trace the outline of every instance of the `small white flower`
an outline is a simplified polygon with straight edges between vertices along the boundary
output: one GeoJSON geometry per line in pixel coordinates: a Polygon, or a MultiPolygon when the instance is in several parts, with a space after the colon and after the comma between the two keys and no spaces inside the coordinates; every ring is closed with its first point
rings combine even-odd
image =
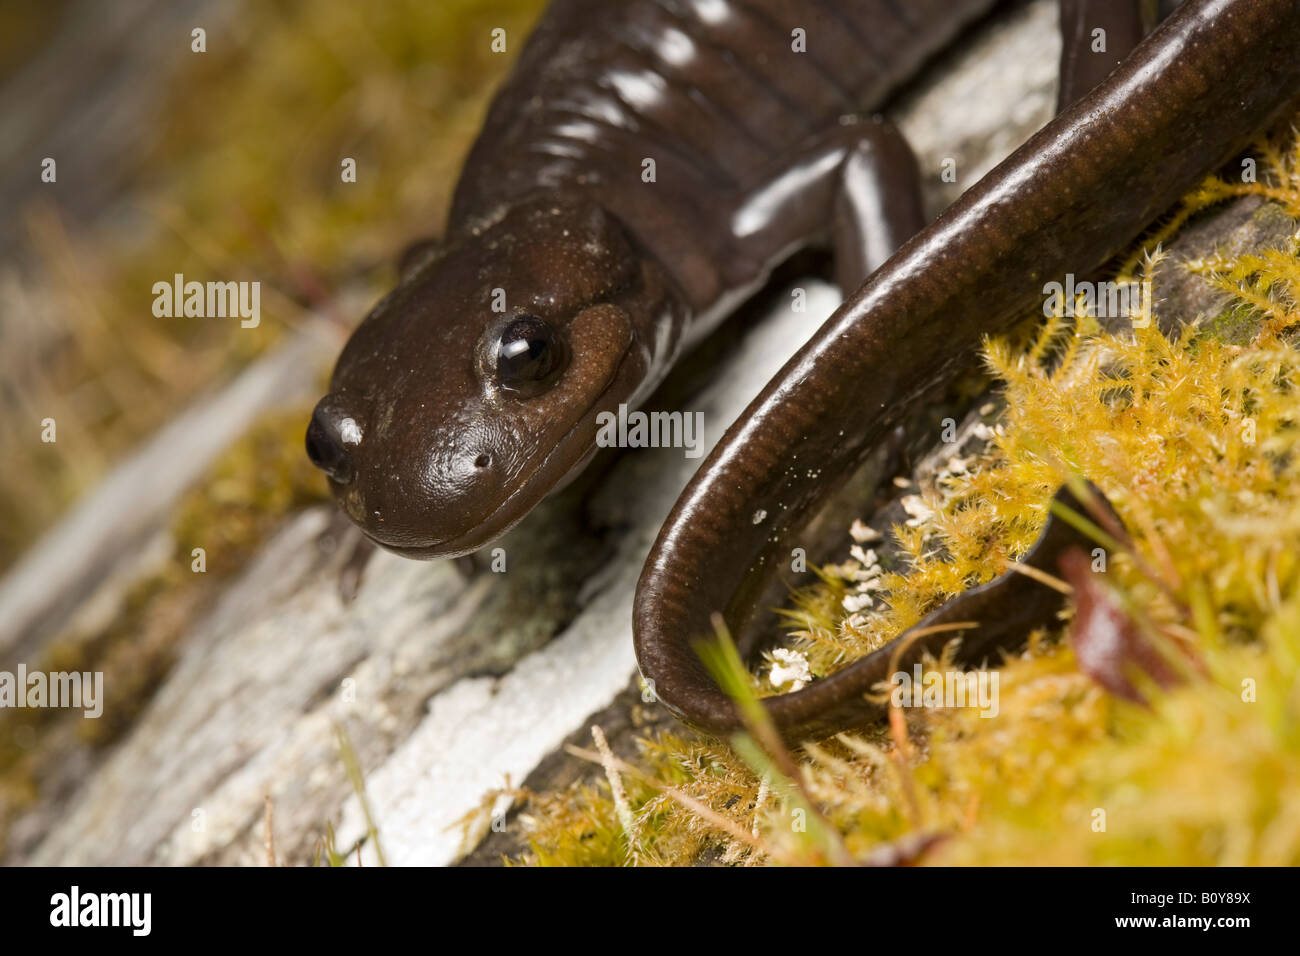
{"type": "Polygon", "coordinates": [[[935,511],[926,504],[920,495],[909,495],[901,498],[900,503],[903,509],[911,517],[905,522],[908,527],[917,527],[935,516],[935,511]]]}
{"type": "Polygon", "coordinates": [[[863,544],[880,540],[882,536],[879,531],[865,524],[859,519],[855,519],[850,528],[850,535],[857,544],[863,544]]]}
{"type": "Polygon", "coordinates": [[[870,594],[860,591],[846,595],[842,600],[842,605],[847,612],[854,614],[864,609],[874,607],[874,601],[870,594]]]}
{"type": "Polygon", "coordinates": [[[870,549],[864,550],[861,546],[854,544],[850,549],[850,553],[852,558],[868,569],[878,565],[879,559],[874,549],[870,549]]]}
{"type": "Polygon", "coordinates": [[[859,590],[863,590],[878,589],[880,585],[880,580],[882,573],[882,569],[877,565],[864,569],[860,569],[852,575],[852,579],[859,585],[859,590]]]}
{"type": "Polygon", "coordinates": [[[799,690],[812,679],[808,659],[800,652],[783,648],[777,648],[771,653],[774,659],[769,678],[774,687],[781,687],[790,683],[790,690],[799,690]]]}

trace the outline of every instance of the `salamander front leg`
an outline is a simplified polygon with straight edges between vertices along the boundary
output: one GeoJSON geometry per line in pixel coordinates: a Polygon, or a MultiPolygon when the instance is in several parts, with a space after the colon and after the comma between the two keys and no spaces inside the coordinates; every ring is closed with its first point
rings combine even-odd
{"type": "Polygon", "coordinates": [[[810,242],[828,241],[836,259],[836,280],[847,297],[899,247],[925,225],[916,158],[900,132],[883,117],[853,117],[806,142],[795,164],[785,163],[758,187],[739,198],[731,213],[731,228],[735,255],[730,258],[748,273],[757,272],[810,242]]]}
{"type": "Polygon", "coordinates": [[[337,592],[343,604],[350,604],[355,599],[360,590],[366,569],[378,548],[371,540],[363,536],[359,536],[339,569],[337,580],[337,592]]]}
{"type": "Polygon", "coordinates": [[[850,295],[905,242],[926,226],[917,160],[905,138],[893,124],[881,119],[866,120],[866,134],[858,140],[840,167],[838,188],[833,201],[831,242],[834,256],[836,281],[843,295],[850,295]]]}
{"type": "Polygon", "coordinates": [[[372,541],[364,536],[347,518],[341,510],[333,511],[325,527],[316,538],[315,546],[324,560],[337,567],[335,582],[335,592],[344,605],[350,604],[359,592],[366,568],[377,547],[372,541]],[[344,556],[340,561],[338,557],[340,553],[344,556]]]}

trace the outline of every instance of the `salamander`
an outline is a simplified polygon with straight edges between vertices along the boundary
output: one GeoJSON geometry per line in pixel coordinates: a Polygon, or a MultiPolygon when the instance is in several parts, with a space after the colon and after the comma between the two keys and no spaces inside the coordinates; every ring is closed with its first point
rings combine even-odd
{"type": "Polygon", "coordinates": [[[490,109],[456,187],[445,236],[415,253],[396,287],[375,306],[348,341],[308,428],[307,449],[345,512],[379,545],[409,557],[464,556],[500,536],[581,469],[595,451],[598,414],[641,404],[679,359],[766,282],[773,268],[803,246],[833,245],[837,280],[846,294],[923,225],[915,158],[897,130],[870,112],[993,4],[990,0],[554,0],[544,12],[490,109]]]}
{"type": "MultiPolygon", "coordinates": [[[[1115,4],[1065,0],[1061,103],[1073,105],[928,228],[921,213],[916,160],[896,129],[871,112],[994,4],[989,0],[554,0],[492,105],[456,188],[445,234],[408,258],[397,286],[374,307],[347,343],[307,429],[306,446],[345,512],[380,546],[417,559],[470,554],[516,525],[541,499],[574,477],[594,453],[598,414],[643,403],[680,357],[711,332],[800,247],[829,245],[846,302],[729,430],[676,505],[645,566],[633,611],[637,661],[661,701],[694,727],[723,734],[737,726],[735,709],[699,665],[690,641],[710,633],[714,611],[741,634],[777,556],[797,536],[800,523],[918,399],[1026,306],[1047,275],[1096,267],[1265,122],[1295,84],[1296,0],[1193,0],[1089,93],[1113,65],[1074,55],[1095,11],[1115,4]],[[795,459],[821,463],[812,473],[787,467],[795,459]]],[[[837,676],[767,703],[781,730],[791,736],[825,732],[871,716],[856,684],[856,663],[837,676]]],[[[1005,608],[1010,592],[998,582],[953,603],[989,615],[1005,608]]],[[[1143,29],[1125,12],[1108,28],[1135,41],[1143,29]]],[[[1060,603],[1022,593],[1038,616],[1060,603]]],[[[1041,556],[1060,550],[1049,521],[1041,556]]]]}

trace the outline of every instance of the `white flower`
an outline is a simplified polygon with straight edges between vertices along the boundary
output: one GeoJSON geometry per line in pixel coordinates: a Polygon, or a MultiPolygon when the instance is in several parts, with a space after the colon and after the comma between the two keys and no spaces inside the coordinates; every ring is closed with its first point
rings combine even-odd
{"type": "Polygon", "coordinates": [[[880,532],[864,523],[859,519],[855,519],[850,529],[850,535],[857,544],[862,544],[870,542],[878,541],[882,536],[880,532]]]}
{"type": "Polygon", "coordinates": [[[783,648],[777,648],[771,652],[774,659],[769,678],[774,688],[790,684],[790,690],[799,690],[812,679],[808,660],[801,652],[783,648]]]}
{"type": "Polygon", "coordinates": [[[918,527],[927,521],[935,515],[935,511],[925,503],[920,495],[908,495],[901,498],[900,503],[905,512],[911,517],[905,522],[908,527],[918,527]]]}
{"type": "Polygon", "coordinates": [[[870,594],[861,591],[847,594],[842,601],[842,605],[847,612],[854,614],[866,608],[870,608],[874,606],[874,601],[870,594]]]}
{"type": "Polygon", "coordinates": [[[865,550],[856,544],[850,547],[850,553],[853,559],[860,563],[864,567],[869,569],[877,566],[879,559],[874,549],[865,550]]]}

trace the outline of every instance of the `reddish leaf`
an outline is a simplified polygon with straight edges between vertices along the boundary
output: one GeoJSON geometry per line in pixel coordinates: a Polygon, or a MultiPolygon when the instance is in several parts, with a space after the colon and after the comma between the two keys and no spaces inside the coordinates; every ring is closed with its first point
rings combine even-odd
{"type": "Polygon", "coordinates": [[[1072,587],[1076,613],[1068,636],[1080,670],[1112,694],[1137,703],[1145,703],[1144,699],[1127,675],[1142,671],[1163,689],[1179,683],[1178,673],[1149,640],[1133,617],[1120,605],[1112,591],[1101,583],[1091,568],[1089,559],[1081,549],[1072,548],[1060,557],[1059,564],[1065,578],[1072,587]]]}

